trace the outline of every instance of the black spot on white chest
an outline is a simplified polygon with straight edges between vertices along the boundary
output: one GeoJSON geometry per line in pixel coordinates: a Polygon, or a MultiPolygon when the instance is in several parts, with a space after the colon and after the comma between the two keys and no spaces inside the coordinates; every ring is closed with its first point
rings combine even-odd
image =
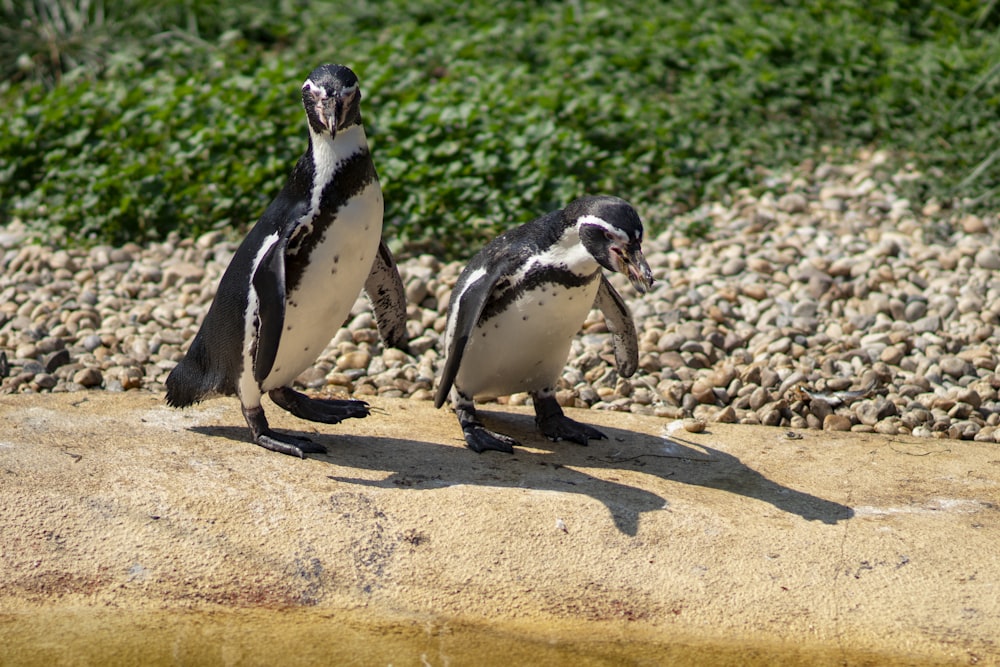
{"type": "Polygon", "coordinates": [[[292,263],[297,257],[289,257],[289,266],[295,266],[296,280],[286,284],[286,310],[277,356],[271,374],[261,386],[266,389],[285,385],[313,363],[346,320],[368,276],[381,239],[382,217],[382,196],[377,181],[373,181],[338,209],[338,213],[309,247],[305,260],[292,263]]]}
{"type": "Polygon", "coordinates": [[[507,301],[505,308],[492,313],[490,317],[481,319],[469,339],[455,383],[463,392],[479,397],[504,395],[520,391],[529,391],[551,386],[565,365],[570,345],[593,305],[599,284],[599,279],[580,285],[542,283],[533,288],[519,290],[517,296],[507,301]]]}
{"type": "MultiPolygon", "coordinates": [[[[567,309],[575,312],[581,301],[586,302],[587,311],[593,302],[599,277],[598,272],[588,275],[580,275],[560,267],[540,266],[530,270],[518,279],[510,277],[499,280],[491,293],[480,318],[480,325],[496,318],[512,307],[516,306],[519,313],[523,308],[523,304],[530,303],[533,307],[544,308],[549,303],[549,314],[555,316],[560,312],[567,309]]],[[[530,313],[522,313],[522,317],[530,317],[530,313]]]]}
{"type": "Polygon", "coordinates": [[[288,294],[294,293],[307,274],[317,271],[336,276],[342,257],[350,262],[351,256],[349,235],[381,236],[383,204],[377,177],[369,152],[364,148],[338,165],[328,182],[314,187],[314,196],[310,203],[310,210],[292,234],[286,254],[286,290],[288,294]],[[343,253],[337,250],[338,245],[345,246],[343,253]]]}

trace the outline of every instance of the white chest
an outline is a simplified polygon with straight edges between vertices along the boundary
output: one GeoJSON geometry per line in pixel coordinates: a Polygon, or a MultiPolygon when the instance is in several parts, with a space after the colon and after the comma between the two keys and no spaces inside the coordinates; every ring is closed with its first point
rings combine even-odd
{"type": "Polygon", "coordinates": [[[312,248],[298,284],[286,296],[285,319],[277,355],[271,373],[262,384],[263,391],[286,385],[312,364],[346,320],[368,276],[381,239],[383,210],[382,194],[377,181],[373,182],[339,209],[335,218],[319,242],[312,248]]]}
{"type": "Polygon", "coordinates": [[[593,280],[582,286],[572,288],[549,282],[522,294],[505,310],[477,326],[469,339],[456,380],[456,386],[464,393],[483,399],[524,391],[531,391],[553,386],[565,366],[571,343],[593,306],[600,280],[596,275],[593,280]]]}

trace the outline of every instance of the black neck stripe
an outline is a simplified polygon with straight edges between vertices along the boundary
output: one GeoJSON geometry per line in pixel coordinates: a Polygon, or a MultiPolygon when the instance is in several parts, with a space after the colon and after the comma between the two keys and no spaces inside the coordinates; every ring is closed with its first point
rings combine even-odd
{"type": "Polygon", "coordinates": [[[512,286],[509,277],[498,281],[482,313],[479,323],[484,323],[507,309],[523,294],[547,284],[557,285],[567,288],[579,288],[587,285],[599,276],[600,270],[588,275],[578,275],[564,267],[556,266],[540,266],[530,270],[518,284],[512,286]]]}
{"type": "Polygon", "coordinates": [[[319,187],[323,188],[318,211],[312,220],[302,224],[311,224],[309,231],[293,239],[286,254],[288,263],[286,267],[286,293],[293,291],[300,282],[313,250],[322,243],[339,210],[378,178],[369,151],[365,149],[356,153],[343,162],[334,173],[330,181],[324,184],[313,184],[313,188],[319,187]]]}

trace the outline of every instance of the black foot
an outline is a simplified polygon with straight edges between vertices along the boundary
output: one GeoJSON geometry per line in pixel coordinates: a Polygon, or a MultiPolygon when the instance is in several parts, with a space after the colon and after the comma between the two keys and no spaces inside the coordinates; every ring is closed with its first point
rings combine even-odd
{"type": "Polygon", "coordinates": [[[586,446],[589,440],[605,439],[606,435],[592,427],[575,421],[567,417],[561,415],[548,418],[544,421],[536,421],[537,425],[545,436],[554,441],[565,440],[586,446]]]}
{"type": "Polygon", "coordinates": [[[478,453],[489,450],[513,453],[513,447],[521,444],[508,436],[490,431],[483,426],[476,414],[474,402],[471,397],[465,396],[456,390],[453,395],[455,407],[455,412],[463,432],[468,447],[478,453]]]}
{"type": "Polygon", "coordinates": [[[311,421],[331,424],[335,424],[349,418],[363,418],[369,416],[369,406],[365,401],[353,400],[315,399],[286,387],[282,387],[270,391],[269,395],[276,404],[297,417],[311,421]]]}
{"type": "Polygon", "coordinates": [[[463,425],[463,431],[467,445],[469,448],[478,453],[488,450],[500,451],[507,453],[513,453],[513,447],[521,444],[509,436],[490,431],[480,424],[463,425]]]}
{"type": "Polygon", "coordinates": [[[327,453],[326,448],[305,437],[286,435],[269,430],[255,437],[255,443],[269,450],[298,457],[305,458],[305,453],[327,453]]]}
{"type": "Polygon", "coordinates": [[[543,434],[551,440],[556,441],[565,440],[586,446],[589,440],[605,439],[606,435],[594,428],[575,421],[565,416],[554,396],[546,392],[541,392],[532,395],[536,416],[536,424],[543,434]]]}
{"type": "Polygon", "coordinates": [[[243,407],[243,413],[251,432],[253,442],[269,450],[303,458],[306,453],[327,453],[325,447],[314,442],[308,438],[281,434],[270,429],[262,407],[258,405],[254,407],[243,407]]]}

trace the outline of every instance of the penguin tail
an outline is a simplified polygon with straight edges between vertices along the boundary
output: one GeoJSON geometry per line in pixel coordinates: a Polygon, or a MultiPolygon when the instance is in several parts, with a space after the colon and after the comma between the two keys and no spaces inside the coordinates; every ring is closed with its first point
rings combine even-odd
{"type": "Polygon", "coordinates": [[[166,401],[169,406],[177,408],[183,408],[198,402],[203,398],[206,392],[201,391],[200,384],[200,374],[194,364],[189,362],[189,357],[185,357],[170,373],[166,380],[166,401]]]}
{"type": "Polygon", "coordinates": [[[197,337],[186,355],[169,374],[166,380],[166,401],[169,406],[179,408],[187,407],[199,402],[211,394],[218,392],[220,383],[216,381],[216,376],[206,368],[202,361],[202,345],[197,337]]]}

